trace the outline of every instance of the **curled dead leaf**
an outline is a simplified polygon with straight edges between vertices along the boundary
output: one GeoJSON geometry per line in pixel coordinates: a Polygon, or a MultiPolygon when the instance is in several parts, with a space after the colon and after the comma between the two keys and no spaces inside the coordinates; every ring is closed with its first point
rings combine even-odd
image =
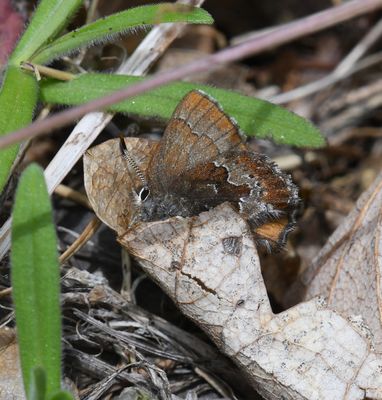
{"type": "Polygon", "coordinates": [[[246,221],[229,204],[225,203],[197,216],[188,218],[175,217],[162,221],[135,224],[131,229],[127,229],[125,209],[129,201],[134,201],[128,192],[131,187],[123,165],[117,142],[113,141],[90,150],[85,158],[85,181],[89,199],[100,218],[118,232],[119,241],[139,262],[148,275],[161,286],[185,314],[203,328],[222,351],[229,356],[240,366],[255,388],[267,399],[361,399],[365,398],[382,399],[382,357],[374,351],[368,329],[363,322],[354,318],[348,319],[326,306],[322,299],[313,299],[276,315],[272,311],[262,277],[256,248],[251,231],[246,221]]]}
{"type": "Polygon", "coordinates": [[[370,338],[360,326],[328,308],[320,298],[303,303],[277,315],[272,312],[260,271],[260,264],[250,231],[245,221],[226,203],[208,212],[186,219],[177,217],[164,221],[141,224],[118,239],[138,260],[147,273],[161,285],[185,314],[199,324],[221,349],[243,368],[255,388],[267,399],[363,399],[366,395],[371,398],[382,398],[382,357],[371,349],[370,338]],[[227,251],[227,238],[239,242],[240,251],[227,251]]]}
{"type": "Polygon", "coordinates": [[[309,299],[319,295],[326,296],[329,306],[347,316],[361,315],[369,327],[373,338],[372,342],[378,352],[382,350],[382,291],[381,287],[382,263],[382,176],[381,173],[368,190],[361,196],[353,210],[333,234],[311,265],[291,289],[288,298],[289,302],[294,302],[299,298],[309,299]]]}
{"type": "MultiPolygon", "coordinates": [[[[129,211],[129,205],[136,200],[131,189],[133,187],[138,187],[141,183],[136,174],[131,173],[127,167],[127,163],[121,152],[118,140],[110,140],[88,150],[84,157],[84,182],[89,201],[98,217],[107,225],[119,234],[121,234],[127,230],[130,218],[129,211]]],[[[156,142],[143,139],[133,138],[129,138],[125,140],[127,150],[134,154],[134,158],[142,170],[146,170],[152,150],[157,146],[156,142]]]]}

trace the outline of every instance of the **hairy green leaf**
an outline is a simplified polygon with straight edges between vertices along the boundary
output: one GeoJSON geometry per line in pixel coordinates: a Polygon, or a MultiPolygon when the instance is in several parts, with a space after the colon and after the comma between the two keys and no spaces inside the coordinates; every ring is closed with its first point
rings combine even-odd
{"type": "Polygon", "coordinates": [[[31,387],[31,375],[34,368],[41,367],[47,374],[46,386],[48,395],[60,389],[61,367],[61,322],[59,298],[59,267],[57,253],[57,242],[52,217],[52,210],[42,169],[36,165],[31,164],[23,173],[20,179],[16,194],[12,223],[12,238],[11,253],[13,297],[15,307],[16,323],[22,372],[26,391],[31,387]]]}
{"type": "Polygon", "coordinates": [[[47,381],[46,371],[41,367],[36,367],[32,369],[30,389],[28,393],[28,400],[45,400],[46,388],[46,379],[47,381]]]}
{"type": "Polygon", "coordinates": [[[26,61],[44,44],[56,36],[68,23],[70,18],[76,10],[80,7],[84,0],[41,0],[26,30],[22,36],[9,61],[9,63],[18,66],[22,61],[26,61]]]}
{"type": "MultiPolygon", "coordinates": [[[[33,113],[38,97],[38,87],[35,77],[30,74],[22,72],[18,67],[10,66],[6,73],[0,93],[0,136],[4,135],[12,131],[23,127],[27,125],[32,121],[33,113]]],[[[1,192],[9,176],[10,171],[18,151],[18,145],[14,145],[0,150],[0,192],[1,192]]]]}
{"type": "MultiPolygon", "coordinates": [[[[182,97],[192,89],[200,89],[215,98],[221,105],[225,112],[234,118],[242,129],[247,135],[262,138],[269,138],[278,143],[304,147],[321,147],[326,143],[318,130],[310,122],[286,109],[263,100],[246,96],[230,91],[192,83],[176,82],[153,90],[111,106],[109,110],[125,113],[130,113],[145,116],[155,116],[165,119],[169,119],[177,104],[182,97]]],[[[128,76],[100,74],[85,74],[69,82],[60,82],[48,80],[42,83],[41,90],[42,100],[51,103],[70,105],[82,104],[129,85],[139,82],[144,78],[128,76]]]]}
{"type": "Polygon", "coordinates": [[[128,32],[132,29],[149,26],[160,23],[179,22],[183,22],[199,24],[211,24],[213,21],[212,17],[203,9],[191,7],[183,4],[164,3],[160,4],[143,6],[129,9],[98,20],[66,34],[44,47],[32,57],[32,61],[38,64],[46,63],[56,58],[85,46],[89,46],[101,42],[111,41],[128,32]]]}

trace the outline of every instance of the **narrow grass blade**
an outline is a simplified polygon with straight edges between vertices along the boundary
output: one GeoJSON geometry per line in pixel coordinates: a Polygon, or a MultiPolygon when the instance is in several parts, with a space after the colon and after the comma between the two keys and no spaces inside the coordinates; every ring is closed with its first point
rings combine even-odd
{"type": "Polygon", "coordinates": [[[36,54],[32,57],[32,61],[38,64],[43,64],[85,46],[89,46],[101,42],[112,41],[133,29],[142,28],[156,24],[174,22],[182,22],[200,24],[212,24],[213,20],[209,13],[202,9],[182,4],[162,3],[162,4],[143,6],[130,9],[101,19],[66,34],[44,47],[36,54]]]}
{"type": "Polygon", "coordinates": [[[59,298],[59,269],[55,231],[52,219],[52,211],[42,169],[35,165],[31,165],[22,174],[16,194],[12,225],[11,263],[12,269],[11,273],[16,320],[17,333],[20,352],[21,365],[24,381],[24,386],[28,390],[31,384],[31,375],[34,368],[39,367],[43,368],[47,374],[47,395],[60,390],[61,364],[61,322],[59,298]]]}
{"type": "MultiPolygon", "coordinates": [[[[0,94],[0,136],[27,125],[32,121],[33,113],[38,97],[38,88],[36,80],[32,75],[22,72],[18,67],[10,66],[7,71],[4,79],[0,94]]],[[[0,194],[8,178],[11,168],[17,154],[18,149],[18,145],[14,145],[0,151],[0,194]]]]}
{"type": "MultiPolygon", "coordinates": [[[[192,83],[177,82],[159,88],[111,106],[109,110],[125,113],[130,113],[145,116],[155,116],[165,119],[169,118],[181,98],[192,89],[200,89],[209,94],[219,102],[226,113],[233,117],[238,123],[241,128],[247,135],[262,138],[269,138],[277,143],[303,147],[310,147],[315,148],[323,146],[325,142],[318,129],[308,121],[284,108],[275,105],[266,101],[246,96],[230,91],[192,83]]],[[[41,94],[43,101],[50,103],[73,105],[82,104],[126,86],[139,82],[143,78],[119,75],[95,74],[85,74],[71,81],[63,83],[50,80],[43,82],[41,88],[41,94]]]]}
{"type": "Polygon", "coordinates": [[[32,55],[45,43],[49,40],[53,39],[68,23],[70,18],[76,10],[80,7],[84,0],[41,0],[27,28],[10,58],[9,63],[18,66],[20,62],[29,60],[32,55]]]}

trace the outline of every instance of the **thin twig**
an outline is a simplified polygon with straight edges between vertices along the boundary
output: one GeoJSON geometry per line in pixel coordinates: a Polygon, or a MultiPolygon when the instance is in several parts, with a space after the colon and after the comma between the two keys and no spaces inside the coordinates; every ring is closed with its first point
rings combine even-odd
{"type": "Polygon", "coordinates": [[[324,89],[360,70],[360,66],[365,69],[364,64],[358,62],[360,59],[367,51],[382,35],[382,18],[365,36],[352,50],[330,74],[320,79],[279,95],[273,96],[267,100],[271,101],[276,104],[282,104],[308,96],[324,89]]]}
{"type": "Polygon", "coordinates": [[[29,62],[21,63],[21,69],[35,73],[37,81],[41,80],[41,75],[63,81],[69,81],[76,77],[76,75],[63,71],[41,65],[29,62]]]}
{"type": "Polygon", "coordinates": [[[94,234],[97,231],[101,224],[101,221],[95,216],[87,225],[82,232],[78,238],[63,252],[59,258],[60,264],[62,264],[68,260],[72,256],[81,249],[94,234]]]}
{"type": "Polygon", "coordinates": [[[353,65],[357,63],[362,57],[380,38],[382,34],[382,19],[380,19],[361,40],[352,50],[341,62],[336,69],[336,74],[340,75],[349,71],[353,68],[353,65]]]}
{"type": "Polygon", "coordinates": [[[103,109],[111,105],[157,87],[194,74],[211,70],[211,66],[216,66],[243,58],[250,55],[254,55],[278,45],[284,44],[302,36],[310,34],[355,17],[382,7],[382,0],[354,0],[284,25],[267,34],[202,58],[189,64],[157,74],[150,78],[83,105],[56,114],[48,119],[34,123],[27,127],[0,138],[0,148],[8,146],[39,134],[48,133],[55,129],[66,125],[90,112],[103,109]]]}
{"type": "Polygon", "coordinates": [[[54,192],[63,198],[66,198],[71,200],[76,203],[81,205],[93,211],[92,207],[89,202],[87,196],[65,185],[61,184],[56,187],[56,188],[54,192]]]}
{"type": "Polygon", "coordinates": [[[12,289],[13,288],[10,287],[6,288],[0,291],[0,298],[8,296],[12,293],[12,289]]]}

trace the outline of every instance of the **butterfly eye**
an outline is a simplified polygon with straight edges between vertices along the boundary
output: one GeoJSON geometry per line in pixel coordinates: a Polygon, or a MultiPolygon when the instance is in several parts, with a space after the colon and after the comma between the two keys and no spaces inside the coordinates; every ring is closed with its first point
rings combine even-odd
{"type": "Polygon", "coordinates": [[[148,187],[144,186],[140,191],[138,194],[139,197],[142,202],[146,200],[150,193],[150,191],[148,187]]]}

